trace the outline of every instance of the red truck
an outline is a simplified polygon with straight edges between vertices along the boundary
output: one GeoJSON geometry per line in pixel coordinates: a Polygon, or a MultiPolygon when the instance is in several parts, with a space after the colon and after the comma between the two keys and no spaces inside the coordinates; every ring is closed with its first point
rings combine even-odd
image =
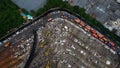
{"type": "Polygon", "coordinates": [[[90,29],[90,26],[86,25],[88,26],[85,26],[85,29],[86,31],[90,31],[91,27],[90,29]]]}
{"type": "Polygon", "coordinates": [[[80,24],[83,28],[85,25],[83,21],[81,21],[80,24]]]}
{"type": "Polygon", "coordinates": [[[76,18],[77,19],[74,19],[75,22],[79,24],[80,22],[80,20],[76,18]]]}

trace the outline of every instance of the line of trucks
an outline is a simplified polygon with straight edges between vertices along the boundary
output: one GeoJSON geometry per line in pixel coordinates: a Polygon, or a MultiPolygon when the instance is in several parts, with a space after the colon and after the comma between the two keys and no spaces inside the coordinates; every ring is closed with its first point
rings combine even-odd
{"type": "Polygon", "coordinates": [[[115,46],[114,48],[115,44],[116,43],[114,43],[106,38],[106,37],[95,30],[88,25],[86,24],[81,20],[73,16],[66,13],[62,13],[62,17],[67,18],[69,19],[67,20],[72,20],[86,31],[90,33],[92,37],[93,36],[95,38],[96,38],[102,42],[115,52],[115,46]]]}

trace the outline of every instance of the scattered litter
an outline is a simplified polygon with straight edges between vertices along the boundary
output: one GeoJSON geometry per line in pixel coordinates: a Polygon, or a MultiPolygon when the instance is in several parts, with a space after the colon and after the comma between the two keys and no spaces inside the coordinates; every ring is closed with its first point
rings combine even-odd
{"type": "Polygon", "coordinates": [[[81,50],[82,55],[83,53],[83,51],[81,50]]]}
{"type": "Polygon", "coordinates": [[[70,52],[72,50],[69,49],[67,49],[65,50],[70,52]]]}
{"type": "Polygon", "coordinates": [[[72,67],[69,63],[68,66],[70,68],[72,67]]]}
{"type": "Polygon", "coordinates": [[[110,65],[111,63],[108,59],[106,62],[107,65],[110,65]]]}
{"type": "Polygon", "coordinates": [[[77,49],[73,46],[75,45],[70,46],[74,49],[77,49]]]}

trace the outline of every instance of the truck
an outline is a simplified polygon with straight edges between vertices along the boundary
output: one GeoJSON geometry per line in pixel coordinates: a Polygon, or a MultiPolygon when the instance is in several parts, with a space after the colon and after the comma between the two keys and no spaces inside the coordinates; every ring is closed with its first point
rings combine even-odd
{"type": "Polygon", "coordinates": [[[112,47],[115,46],[115,45],[111,40],[109,43],[112,47]]]}
{"type": "Polygon", "coordinates": [[[85,29],[86,31],[90,31],[91,27],[90,29],[90,26],[86,25],[88,26],[85,26],[85,29]]]}
{"type": "Polygon", "coordinates": [[[65,18],[69,17],[68,16],[68,14],[66,13],[62,13],[62,16],[65,18]]]}
{"type": "Polygon", "coordinates": [[[92,36],[96,38],[98,38],[97,34],[94,34],[93,32],[92,36]]]}
{"type": "Polygon", "coordinates": [[[68,16],[68,14],[67,13],[63,13],[63,16],[68,16]]]}
{"type": "Polygon", "coordinates": [[[83,28],[85,25],[83,21],[81,21],[80,24],[83,28]]]}
{"type": "Polygon", "coordinates": [[[91,33],[95,33],[97,32],[93,29],[91,29],[90,31],[91,33]]]}
{"type": "Polygon", "coordinates": [[[107,38],[103,37],[102,39],[103,43],[107,44],[106,43],[108,42],[107,38]]]}
{"type": "Polygon", "coordinates": [[[78,24],[80,23],[80,20],[76,18],[76,19],[73,20],[78,24]]]}
{"type": "Polygon", "coordinates": [[[115,47],[113,46],[115,46],[113,42],[109,42],[106,44],[109,48],[110,46],[110,50],[111,48],[114,52],[115,51],[115,47]]]}
{"type": "Polygon", "coordinates": [[[97,34],[98,38],[100,39],[104,36],[98,33],[97,34]]]}
{"type": "Polygon", "coordinates": [[[74,16],[70,15],[69,17],[70,19],[74,19],[74,16]]]}

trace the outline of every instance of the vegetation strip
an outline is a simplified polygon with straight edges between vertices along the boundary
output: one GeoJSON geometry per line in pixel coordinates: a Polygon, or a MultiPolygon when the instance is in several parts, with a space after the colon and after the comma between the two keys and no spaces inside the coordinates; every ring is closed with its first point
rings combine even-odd
{"type": "MultiPolygon", "coordinates": [[[[90,15],[85,13],[85,9],[81,8],[77,6],[72,6],[67,3],[68,2],[64,2],[61,0],[47,0],[46,6],[45,4],[44,7],[39,9],[37,12],[32,11],[31,13],[33,14],[31,15],[38,16],[41,14],[42,14],[52,8],[58,7],[63,8],[65,8],[71,10],[71,11],[76,13],[82,17],[84,17],[82,19],[86,21],[89,25],[95,28],[99,31],[103,33],[103,34],[108,36],[111,40],[115,42],[119,45],[120,43],[120,38],[119,40],[120,36],[119,38],[118,36],[114,34],[106,28],[99,22],[95,19],[90,16],[90,15]]],[[[5,38],[8,36],[4,37],[5,38]]]]}

